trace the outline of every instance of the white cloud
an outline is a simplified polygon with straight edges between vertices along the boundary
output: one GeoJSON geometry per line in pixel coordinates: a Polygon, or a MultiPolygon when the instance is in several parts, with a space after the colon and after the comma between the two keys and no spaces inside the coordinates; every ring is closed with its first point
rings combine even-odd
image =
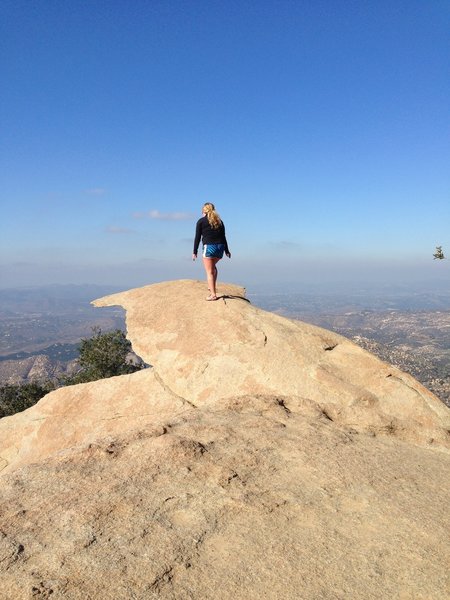
{"type": "Polygon", "coordinates": [[[153,210],[142,212],[136,212],[132,214],[133,218],[138,219],[145,219],[147,218],[155,220],[176,221],[188,220],[192,220],[195,216],[191,213],[181,212],[161,212],[156,209],[151,209],[153,210]]]}
{"type": "Polygon", "coordinates": [[[280,240],[278,241],[272,241],[268,243],[269,247],[274,251],[278,251],[282,252],[289,251],[295,252],[304,249],[304,245],[301,243],[284,240],[280,240]]]}
{"type": "Polygon", "coordinates": [[[135,231],[129,228],[116,226],[110,225],[112,226],[107,226],[105,230],[107,233],[116,234],[128,234],[135,233],[135,231]]]}
{"type": "Polygon", "coordinates": [[[273,245],[283,248],[294,248],[299,247],[302,245],[297,242],[296,242],[281,240],[282,241],[274,242],[273,241],[273,245]]]}
{"type": "Polygon", "coordinates": [[[92,196],[102,196],[106,193],[106,189],[104,188],[99,188],[93,188],[85,190],[85,193],[92,196]]]}

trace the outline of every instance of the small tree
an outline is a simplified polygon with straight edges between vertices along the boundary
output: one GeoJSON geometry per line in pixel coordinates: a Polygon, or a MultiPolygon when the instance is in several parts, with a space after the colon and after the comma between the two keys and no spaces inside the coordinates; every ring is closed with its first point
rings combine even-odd
{"type": "Polygon", "coordinates": [[[440,260],[445,259],[444,252],[443,254],[442,246],[437,246],[436,249],[435,253],[433,255],[434,259],[438,259],[440,260]]]}
{"type": "Polygon", "coordinates": [[[126,338],[124,333],[118,329],[104,334],[99,327],[93,327],[93,337],[86,339],[82,339],[79,350],[80,355],[79,362],[81,369],[78,373],[66,381],[67,384],[81,383],[134,372],[141,369],[145,366],[141,360],[138,364],[134,364],[127,358],[131,350],[131,342],[126,338]]]}

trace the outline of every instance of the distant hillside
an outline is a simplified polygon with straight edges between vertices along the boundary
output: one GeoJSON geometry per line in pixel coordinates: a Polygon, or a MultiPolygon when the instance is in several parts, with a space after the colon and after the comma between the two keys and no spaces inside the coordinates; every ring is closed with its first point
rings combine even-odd
{"type": "Polygon", "coordinates": [[[384,345],[360,335],[354,335],[350,338],[360,346],[376,355],[382,360],[391,364],[414,377],[446,404],[450,408],[450,376],[448,362],[444,365],[440,365],[437,360],[433,360],[424,352],[421,353],[410,349],[405,350],[402,346],[390,346],[384,345]]]}
{"type": "Polygon", "coordinates": [[[78,362],[75,358],[69,361],[52,360],[47,356],[42,354],[38,354],[30,357],[14,360],[8,360],[0,361],[0,384],[15,384],[35,382],[42,383],[49,380],[56,383],[66,376],[72,375],[79,370],[78,362]]]}

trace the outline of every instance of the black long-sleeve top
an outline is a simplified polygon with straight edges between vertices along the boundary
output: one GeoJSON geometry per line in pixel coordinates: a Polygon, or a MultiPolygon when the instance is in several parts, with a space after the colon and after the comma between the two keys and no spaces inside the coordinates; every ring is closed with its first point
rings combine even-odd
{"type": "Polygon", "coordinates": [[[225,227],[222,221],[217,229],[211,227],[206,216],[204,216],[197,221],[193,253],[197,254],[199,245],[201,239],[203,244],[224,244],[225,248],[225,253],[228,255],[229,251],[225,233],[225,227]]]}

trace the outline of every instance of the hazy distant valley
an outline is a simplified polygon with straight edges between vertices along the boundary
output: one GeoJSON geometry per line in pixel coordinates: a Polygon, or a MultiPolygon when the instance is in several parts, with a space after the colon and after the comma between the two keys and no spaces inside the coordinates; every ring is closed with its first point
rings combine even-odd
{"type": "MultiPolygon", "coordinates": [[[[302,294],[248,294],[252,303],[262,308],[288,317],[302,320],[332,330],[349,338],[386,361],[412,374],[450,407],[450,305],[449,294],[445,292],[425,292],[413,295],[398,291],[375,294],[370,291],[356,292],[329,294],[313,292],[302,294]]],[[[78,354],[78,343],[82,337],[90,337],[94,325],[105,331],[117,328],[124,329],[124,312],[120,307],[94,308],[89,304],[91,300],[120,290],[103,286],[52,286],[44,288],[8,290],[0,290],[0,383],[14,383],[50,379],[57,380],[74,371],[78,354]]]]}

